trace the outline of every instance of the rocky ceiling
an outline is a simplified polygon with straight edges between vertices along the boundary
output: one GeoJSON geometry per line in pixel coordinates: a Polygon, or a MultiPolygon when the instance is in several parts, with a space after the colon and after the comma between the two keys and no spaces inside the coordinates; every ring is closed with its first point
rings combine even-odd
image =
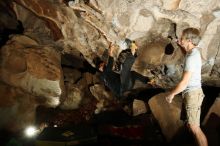
{"type": "MultiPolygon", "coordinates": [[[[150,79],[150,81],[141,87],[158,87],[166,89],[174,86],[181,77],[182,67],[181,61],[183,57],[183,53],[170,37],[178,37],[183,29],[187,27],[195,27],[201,30],[202,34],[202,39],[199,45],[201,49],[203,61],[203,84],[220,87],[220,0],[112,0],[77,0],[70,2],[63,0],[10,0],[8,1],[0,1],[0,30],[1,34],[13,29],[15,34],[10,35],[7,42],[1,48],[1,97],[8,97],[1,101],[2,110],[0,112],[6,116],[5,120],[0,125],[9,125],[6,121],[11,118],[11,115],[4,114],[8,111],[13,114],[22,113],[24,104],[33,103],[29,108],[33,112],[38,105],[47,105],[51,107],[55,107],[62,103],[61,107],[64,109],[77,109],[82,102],[82,98],[90,96],[95,96],[97,100],[106,95],[105,93],[97,94],[104,89],[101,84],[96,84],[98,80],[95,75],[90,72],[81,72],[78,68],[85,68],[85,62],[94,67],[93,60],[97,57],[101,57],[104,61],[106,58],[105,53],[110,43],[116,44],[118,47],[114,54],[115,60],[122,49],[124,49],[124,42],[125,38],[135,40],[139,48],[138,56],[132,68],[136,72],[150,79]],[[21,22],[23,27],[22,33],[16,30],[21,27],[21,22]]],[[[29,122],[34,120],[34,116],[29,112],[30,117],[22,117],[29,122]]],[[[24,119],[22,126],[26,124],[24,119]]],[[[13,122],[20,119],[15,118],[13,122]]]]}

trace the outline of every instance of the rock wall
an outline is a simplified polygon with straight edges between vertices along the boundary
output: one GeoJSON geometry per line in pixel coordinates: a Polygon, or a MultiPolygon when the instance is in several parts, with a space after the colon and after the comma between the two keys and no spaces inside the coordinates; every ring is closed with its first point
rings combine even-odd
{"type": "Polygon", "coordinates": [[[7,42],[7,43],[1,50],[2,59],[1,64],[1,80],[5,82],[12,86],[21,88],[27,92],[37,96],[42,96],[48,98],[52,98],[56,99],[54,105],[59,105],[59,99],[62,93],[62,85],[61,81],[62,79],[62,75],[60,63],[60,55],[52,47],[46,46],[40,46],[33,40],[25,36],[14,36],[11,40],[7,42]]]}
{"type": "MultiPolygon", "coordinates": [[[[124,47],[123,44],[125,38],[129,38],[136,41],[140,49],[140,54],[146,53],[144,55],[140,55],[132,69],[156,81],[156,84],[164,88],[172,86],[171,78],[176,78],[180,75],[181,69],[180,60],[183,55],[178,47],[173,42],[174,52],[168,55],[164,51],[165,47],[171,43],[167,36],[178,37],[183,29],[187,27],[195,27],[201,30],[202,34],[202,39],[200,43],[201,51],[203,55],[203,73],[204,83],[219,86],[219,72],[218,67],[219,57],[219,39],[218,32],[220,12],[219,10],[220,4],[219,0],[200,1],[180,0],[166,1],[168,0],[146,1],[139,0],[135,1],[131,0],[127,1],[109,0],[104,1],[98,0],[82,1],[84,0],[75,1],[70,4],[66,1],[59,1],[47,0],[43,2],[40,0],[14,0],[13,7],[18,17],[25,25],[32,20],[28,19],[33,15],[45,23],[44,27],[50,30],[50,34],[55,44],[59,45],[65,53],[77,55],[78,50],[88,62],[93,65],[93,59],[98,56],[101,57],[111,41],[118,45],[118,50],[115,54],[115,58],[124,47]],[[161,71],[160,75],[148,73],[151,72],[157,72],[158,65],[161,71]],[[170,70],[170,66],[177,68],[177,72],[170,70]],[[164,73],[164,67],[167,68],[169,73],[164,73]],[[148,67],[153,65],[153,69],[148,67]],[[166,83],[161,81],[166,79],[166,83]],[[168,74],[173,71],[172,75],[168,74]],[[158,52],[156,56],[154,52],[158,52]]],[[[43,25],[41,25],[41,30],[43,25]]]]}

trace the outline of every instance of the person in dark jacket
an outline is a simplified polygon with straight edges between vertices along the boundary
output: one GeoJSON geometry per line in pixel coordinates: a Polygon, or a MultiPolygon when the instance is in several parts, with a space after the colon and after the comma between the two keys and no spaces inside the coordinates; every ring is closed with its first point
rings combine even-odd
{"type": "Polygon", "coordinates": [[[137,56],[136,51],[137,51],[137,47],[134,41],[126,40],[129,48],[125,50],[124,50],[120,53],[116,63],[115,69],[117,70],[118,69],[117,67],[121,66],[119,72],[120,70],[120,73],[116,73],[113,69],[114,62],[113,53],[112,53],[115,48],[114,46],[110,45],[109,52],[109,56],[108,60],[107,65],[103,62],[105,61],[96,61],[99,63],[96,63],[97,66],[100,72],[101,71],[102,72],[101,77],[101,79],[104,83],[113,93],[116,97],[121,98],[127,96],[124,92],[129,91],[133,88],[135,80],[138,79],[143,82],[147,82],[147,78],[137,74],[136,72],[131,71],[132,66],[137,56]]]}
{"type": "Polygon", "coordinates": [[[135,81],[135,78],[134,73],[131,69],[134,63],[137,56],[137,52],[136,54],[138,48],[135,43],[135,41],[131,41],[130,39],[125,39],[125,43],[127,44],[127,49],[122,51],[119,55],[117,61],[116,60],[115,70],[120,73],[120,79],[121,83],[120,96],[124,96],[124,93],[129,90],[132,89],[135,81]]]}
{"type": "Polygon", "coordinates": [[[96,62],[96,64],[98,68],[101,73],[101,79],[104,83],[104,85],[110,89],[116,97],[120,97],[121,84],[120,79],[120,74],[119,74],[115,72],[114,72],[112,68],[113,68],[114,61],[113,54],[114,46],[112,45],[110,45],[109,52],[109,56],[107,64],[105,64],[105,62],[100,60],[96,62]]]}
{"type": "Polygon", "coordinates": [[[137,53],[136,52],[138,48],[135,43],[135,41],[131,41],[131,40],[126,38],[124,42],[125,42],[126,46],[126,49],[121,51],[115,63],[115,68],[114,70],[119,73],[121,72],[123,65],[123,64],[127,58],[127,57],[131,55],[135,58],[137,57],[137,53]]]}

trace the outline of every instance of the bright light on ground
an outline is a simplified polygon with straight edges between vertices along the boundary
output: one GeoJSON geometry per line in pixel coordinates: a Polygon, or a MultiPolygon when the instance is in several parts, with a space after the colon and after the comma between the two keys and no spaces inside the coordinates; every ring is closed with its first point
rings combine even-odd
{"type": "Polygon", "coordinates": [[[37,133],[37,129],[35,127],[31,126],[29,127],[27,127],[25,131],[26,136],[28,137],[32,137],[36,135],[37,133]]]}

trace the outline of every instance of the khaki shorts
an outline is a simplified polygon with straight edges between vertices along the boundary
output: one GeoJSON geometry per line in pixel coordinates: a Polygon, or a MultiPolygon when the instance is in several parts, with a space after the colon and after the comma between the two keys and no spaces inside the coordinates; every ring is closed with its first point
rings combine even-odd
{"type": "Polygon", "coordinates": [[[201,107],[204,96],[202,89],[194,89],[196,90],[189,91],[183,94],[183,109],[181,110],[186,110],[182,112],[185,112],[184,117],[184,121],[185,119],[188,124],[194,124],[199,126],[200,125],[200,121],[201,107]]]}

